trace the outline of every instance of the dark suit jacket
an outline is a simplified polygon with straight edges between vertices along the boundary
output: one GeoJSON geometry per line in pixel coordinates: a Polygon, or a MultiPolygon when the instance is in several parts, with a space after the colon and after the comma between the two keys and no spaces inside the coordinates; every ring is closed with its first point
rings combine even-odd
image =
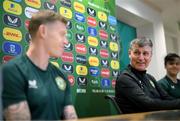
{"type": "Polygon", "coordinates": [[[180,99],[173,99],[175,98],[169,96],[157,83],[154,77],[153,77],[145,72],[142,73],[137,71],[129,65],[117,78],[116,82],[115,93],[115,97],[118,104],[123,113],[132,113],[143,112],[159,110],[165,110],[176,109],[180,109],[180,99]]]}

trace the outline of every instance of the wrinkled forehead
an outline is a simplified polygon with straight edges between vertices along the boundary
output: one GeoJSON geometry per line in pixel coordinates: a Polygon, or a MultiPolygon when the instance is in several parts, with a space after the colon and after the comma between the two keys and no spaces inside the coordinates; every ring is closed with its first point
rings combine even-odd
{"type": "Polygon", "coordinates": [[[132,51],[145,51],[152,52],[152,47],[151,47],[148,45],[141,46],[137,44],[133,44],[131,48],[132,51]]]}

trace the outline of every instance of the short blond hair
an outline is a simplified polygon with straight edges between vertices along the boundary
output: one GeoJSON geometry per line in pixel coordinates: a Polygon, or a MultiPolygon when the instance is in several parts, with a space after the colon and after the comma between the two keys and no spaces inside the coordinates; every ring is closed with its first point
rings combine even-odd
{"type": "Polygon", "coordinates": [[[30,23],[28,29],[31,36],[32,37],[34,37],[40,25],[43,24],[51,23],[57,21],[59,21],[65,24],[67,24],[67,20],[59,14],[51,10],[41,10],[39,11],[33,15],[32,16],[31,21],[30,19],[30,23]]]}

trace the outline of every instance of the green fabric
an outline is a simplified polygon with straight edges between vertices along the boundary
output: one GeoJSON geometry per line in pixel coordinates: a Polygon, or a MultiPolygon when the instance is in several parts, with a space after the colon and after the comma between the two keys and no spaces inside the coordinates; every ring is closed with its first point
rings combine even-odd
{"type": "Polygon", "coordinates": [[[166,90],[168,94],[176,98],[180,98],[180,82],[179,78],[177,81],[178,81],[177,85],[176,83],[172,83],[174,82],[169,78],[166,76],[165,77],[158,81],[158,82],[161,86],[161,87],[165,89],[163,90],[166,90]]]}
{"type": "Polygon", "coordinates": [[[4,108],[5,108],[10,105],[15,104],[21,101],[27,100],[31,113],[31,117],[34,121],[34,119],[49,120],[56,120],[61,118],[63,110],[66,105],[72,104],[72,101],[70,89],[70,85],[63,73],[53,65],[49,63],[47,70],[44,71],[39,68],[32,63],[26,55],[22,55],[24,56],[20,56],[13,60],[3,66],[3,79],[4,83],[3,100],[3,104],[4,108]]]}

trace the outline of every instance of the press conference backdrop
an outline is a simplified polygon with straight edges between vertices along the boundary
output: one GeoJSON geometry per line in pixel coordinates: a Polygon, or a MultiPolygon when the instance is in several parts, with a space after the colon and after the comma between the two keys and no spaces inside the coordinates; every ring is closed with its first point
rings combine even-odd
{"type": "Polygon", "coordinates": [[[0,41],[1,48],[0,53],[0,57],[1,63],[5,63],[10,60],[16,56],[20,55],[25,53],[28,47],[30,38],[31,38],[27,30],[32,13],[34,13],[41,9],[49,9],[59,13],[63,16],[69,20],[67,25],[68,31],[67,37],[70,43],[64,46],[65,50],[61,58],[51,58],[51,62],[56,66],[61,69],[66,73],[72,88],[73,100],[77,113],[79,117],[84,117],[106,115],[115,114],[116,112],[111,104],[107,102],[103,97],[107,94],[114,94],[115,80],[119,70],[120,70],[120,62],[123,62],[120,57],[121,52],[123,49],[118,32],[116,27],[118,23],[115,17],[115,0],[1,0],[0,9],[0,14],[1,18],[0,21],[1,25],[0,28],[1,32],[0,41]]]}

